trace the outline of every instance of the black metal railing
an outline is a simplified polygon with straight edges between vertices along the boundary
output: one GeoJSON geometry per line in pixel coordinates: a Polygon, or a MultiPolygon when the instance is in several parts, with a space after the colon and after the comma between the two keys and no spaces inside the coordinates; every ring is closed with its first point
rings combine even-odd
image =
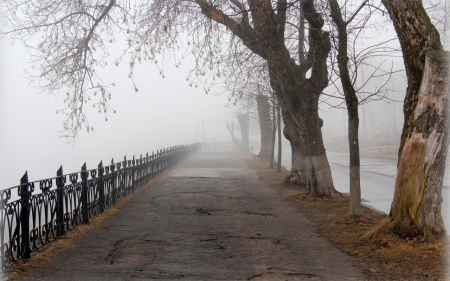
{"type": "Polygon", "coordinates": [[[62,166],[58,169],[56,177],[37,181],[29,182],[27,171],[23,176],[19,185],[0,191],[0,251],[1,272],[5,269],[21,259],[29,258],[31,253],[81,224],[88,222],[90,218],[102,212],[109,206],[113,205],[121,198],[131,193],[172,166],[200,149],[201,145],[197,143],[192,145],[182,146],[177,146],[167,149],[163,149],[152,154],[138,159],[127,160],[125,156],[123,161],[116,163],[112,160],[110,165],[104,166],[101,161],[96,169],[87,170],[85,162],[80,172],[64,174],[62,166]]]}

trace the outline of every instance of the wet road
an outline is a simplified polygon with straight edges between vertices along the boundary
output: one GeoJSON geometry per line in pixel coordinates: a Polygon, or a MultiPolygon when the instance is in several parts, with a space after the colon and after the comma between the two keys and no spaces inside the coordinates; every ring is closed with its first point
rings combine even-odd
{"type": "MultiPolygon", "coordinates": [[[[361,189],[363,204],[387,214],[389,213],[394,193],[395,179],[397,170],[396,166],[398,161],[394,158],[382,157],[377,157],[369,155],[364,155],[362,150],[361,163],[361,189]]],[[[332,172],[335,188],[342,193],[349,193],[349,157],[347,152],[338,152],[327,150],[327,154],[332,172]]],[[[442,213],[446,229],[450,229],[450,203],[450,167],[447,166],[443,184],[443,194],[442,213]]],[[[283,158],[282,163],[285,167],[289,168],[291,164],[290,152],[286,148],[283,154],[283,158]]]]}

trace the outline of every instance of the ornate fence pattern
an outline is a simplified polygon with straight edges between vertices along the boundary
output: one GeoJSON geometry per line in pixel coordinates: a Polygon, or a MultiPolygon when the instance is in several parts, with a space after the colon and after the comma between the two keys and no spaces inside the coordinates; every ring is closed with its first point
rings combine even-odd
{"type": "Polygon", "coordinates": [[[85,162],[80,172],[65,174],[61,165],[56,177],[37,181],[29,182],[27,172],[23,176],[19,186],[0,191],[0,253],[1,271],[10,266],[19,260],[29,258],[31,253],[81,224],[88,222],[90,218],[102,212],[109,206],[115,204],[117,200],[131,193],[172,166],[200,149],[201,145],[198,143],[186,146],[178,146],[158,151],[154,154],[130,160],[125,157],[123,161],[116,163],[112,160],[110,165],[104,166],[101,161],[97,169],[87,170],[85,162]],[[17,201],[11,197],[15,193],[18,197],[17,201]]]}

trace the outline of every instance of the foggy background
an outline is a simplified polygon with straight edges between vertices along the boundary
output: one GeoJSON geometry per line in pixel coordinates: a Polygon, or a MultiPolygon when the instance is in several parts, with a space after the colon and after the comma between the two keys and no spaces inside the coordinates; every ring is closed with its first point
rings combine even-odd
{"type": "Polygon", "coordinates": [[[88,110],[88,120],[95,130],[89,133],[84,129],[78,136],[74,145],[67,144],[68,139],[58,138],[58,131],[62,130],[63,116],[56,114],[56,110],[63,107],[63,95],[54,96],[42,95],[26,77],[24,69],[30,70],[30,56],[21,43],[17,42],[13,45],[4,38],[0,38],[0,153],[1,157],[0,166],[1,189],[18,185],[23,174],[28,170],[29,180],[33,181],[56,176],[56,170],[63,164],[64,174],[81,170],[82,163],[87,162],[87,169],[95,168],[102,159],[104,164],[109,164],[113,157],[115,162],[123,160],[125,154],[129,160],[134,154],[138,159],[140,154],[151,153],[157,149],[200,141],[216,141],[231,140],[225,124],[228,118],[234,118],[225,107],[228,97],[207,94],[199,88],[190,87],[185,78],[189,69],[187,63],[176,69],[169,61],[166,65],[165,78],[162,78],[154,65],[148,64],[137,66],[134,77],[139,91],[135,92],[131,81],[127,77],[129,69],[126,63],[118,66],[107,66],[100,78],[116,83],[116,87],[110,89],[112,94],[111,105],[117,114],[108,113],[108,121],[91,106],[88,110]]]}
{"type": "MultiPolygon", "coordinates": [[[[85,161],[88,169],[95,168],[101,160],[108,165],[113,157],[115,162],[123,160],[125,154],[129,160],[134,154],[138,159],[141,154],[176,145],[207,141],[232,141],[225,122],[234,121],[237,130],[236,135],[240,139],[238,122],[234,115],[238,112],[246,112],[238,107],[225,108],[229,97],[225,95],[206,94],[201,88],[190,87],[186,77],[190,68],[188,57],[177,69],[172,61],[167,61],[163,79],[156,67],[149,63],[136,66],[134,78],[139,91],[135,92],[131,81],[128,77],[129,66],[124,62],[117,67],[111,63],[99,73],[101,78],[117,85],[110,89],[112,96],[110,104],[118,114],[108,113],[106,122],[103,113],[98,114],[96,109],[87,107],[88,120],[94,128],[93,132],[80,131],[75,144],[67,144],[68,139],[58,138],[58,131],[62,130],[63,116],[56,114],[56,110],[63,107],[63,95],[51,96],[40,92],[36,83],[31,85],[25,70],[31,71],[30,55],[20,41],[14,44],[4,38],[0,38],[0,92],[0,152],[2,159],[0,166],[1,189],[17,185],[22,175],[28,170],[30,181],[54,177],[59,166],[63,165],[64,173],[79,171],[85,161]]],[[[398,144],[403,121],[402,106],[406,88],[406,81],[400,72],[391,79],[390,90],[385,100],[367,103],[359,108],[360,116],[360,144],[376,140],[391,144],[398,144]]],[[[325,143],[345,142],[347,138],[347,112],[340,99],[332,99],[320,105],[320,116],[325,122],[322,130],[325,143]]],[[[253,149],[259,150],[259,124],[256,116],[251,122],[251,145],[253,149]]],[[[112,52],[111,61],[120,55],[121,46],[118,44],[112,52]]],[[[370,90],[378,86],[380,81],[375,79],[364,87],[370,90]]],[[[332,85],[324,91],[328,94],[334,94],[337,90],[332,85]]],[[[403,68],[402,61],[396,60],[396,69],[403,68]]],[[[393,30],[386,30],[393,34],[393,30]]],[[[288,146],[283,150],[290,150],[288,146]]]]}

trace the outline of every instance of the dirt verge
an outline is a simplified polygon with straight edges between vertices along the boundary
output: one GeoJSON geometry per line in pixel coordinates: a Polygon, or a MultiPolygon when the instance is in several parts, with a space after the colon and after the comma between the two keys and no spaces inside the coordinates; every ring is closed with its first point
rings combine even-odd
{"type": "Polygon", "coordinates": [[[449,257],[450,244],[448,238],[437,241],[427,241],[402,239],[379,229],[383,221],[389,219],[387,215],[382,214],[370,208],[364,207],[362,216],[356,217],[348,215],[348,196],[339,199],[331,199],[315,198],[305,195],[305,190],[300,187],[285,183],[285,177],[290,173],[286,170],[279,173],[269,167],[268,161],[254,157],[246,160],[248,167],[256,171],[262,181],[266,182],[279,193],[281,197],[294,203],[297,208],[309,219],[317,225],[318,233],[325,238],[333,245],[349,255],[361,259],[369,265],[369,280],[450,280],[450,276],[446,276],[447,270],[446,261],[449,257]],[[374,231],[379,234],[373,236],[374,231]]]}

